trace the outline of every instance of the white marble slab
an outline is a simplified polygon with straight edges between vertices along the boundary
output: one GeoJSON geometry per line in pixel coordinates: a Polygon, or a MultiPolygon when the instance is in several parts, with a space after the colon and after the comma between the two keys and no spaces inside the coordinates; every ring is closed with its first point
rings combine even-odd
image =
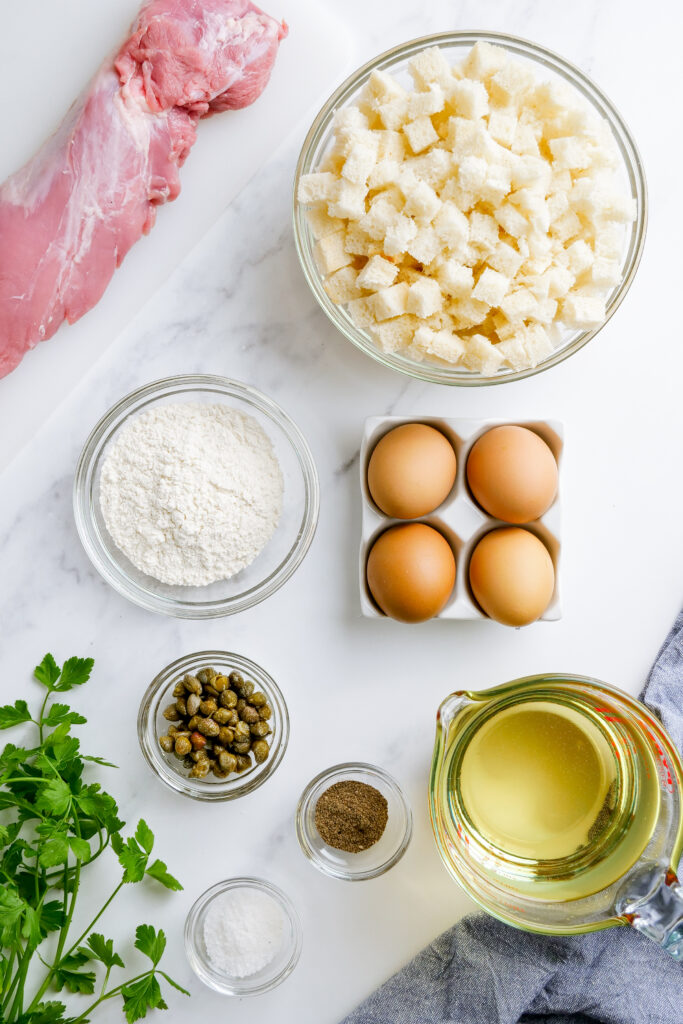
{"type": "MultiPolygon", "coordinates": [[[[74,699],[91,721],[83,730],[84,747],[124,766],[105,777],[129,823],[143,813],[158,834],[160,852],[187,886],[180,895],[126,892],[101,924],[106,934],[123,938],[139,920],[163,925],[169,936],[168,969],[193,991],[191,1004],[173,992],[166,1022],[221,1018],[248,1024],[277,1019],[284,1024],[331,1024],[471,905],[449,880],[437,857],[428,822],[426,790],[436,706],[454,687],[483,687],[534,671],[563,670],[596,675],[636,693],[680,603],[683,589],[682,479],[680,457],[683,351],[678,328],[681,140],[671,102],[679,91],[677,49],[682,15],[674,0],[645,8],[634,0],[576,0],[570,5],[437,0],[418,9],[406,0],[347,0],[333,9],[352,29],[360,60],[409,36],[448,27],[505,29],[551,46],[589,71],[622,110],[643,151],[651,193],[650,233],[640,273],[626,301],[600,337],[562,367],[523,383],[465,392],[410,382],[374,364],[335,333],[315,306],[296,263],[290,225],[290,182],[303,130],[260,173],[0,479],[0,565],[1,697],[31,696],[30,669],[48,648],[59,657],[90,652],[97,660],[94,680],[74,699]],[[123,393],[152,378],[194,370],[229,374],[269,392],[293,415],[313,446],[322,484],[321,520],[311,551],[295,577],[275,597],[240,617],[205,624],[159,619],[126,603],[95,575],[78,543],[71,515],[71,482],[77,452],[93,422],[123,393]],[[412,628],[360,617],[356,560],[360,523],[356,459],[365,416],[390,414],[562,419],[566,429],[563,493],[563,619],[514,632],[491,623],[439,621],[412,628]],[[168,793],[149,776],[136,745],[135,724],[139,695],[154,673],[174,657],[212,645],[235,649],[263,664],[279,681],[293,717],[289,752],[268,786],[232,806],[198,807],[168,793]],[[266,876],[287,890],[303,916],[304,948],[299,967],[280,989],[258,999],[230,1002],[202,988],[185,963],[181,939],[183,916],[198,893],[218,879],[244,872],[266,876]],[[404,859],[387,876],[354,886],[324,878],[300,855],[292,817],[299,793],[312,775],[333,762],[355,758],[377,762],[396,775],[413,806],[414,838],[404,859]]],[[[112,862],[99,860],[94,884],[103,890],[113,875],[112,862]]],[[[109,1006],[96,1022],[117,1022],[119,1009],[109,1006]]]]}

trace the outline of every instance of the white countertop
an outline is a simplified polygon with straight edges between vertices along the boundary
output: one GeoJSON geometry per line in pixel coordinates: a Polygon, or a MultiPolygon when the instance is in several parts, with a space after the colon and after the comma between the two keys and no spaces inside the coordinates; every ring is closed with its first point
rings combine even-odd
{"type": "MultiPolygon", "coordinates": [[[[251,1024],[273,1017],[285,1024],[331,1024],[472,905],[449,880],[438,859],[428,823],[426,792],[436,707],[453,688],[482,688],[525,674],[554,669],[594,675],[636,693],[681,601],[683,566],[681,427],[682,342],[679,336],[681,139],[663,141],[675,116],[681,12],[673,0],[644,9],[636,0],[573,0],[572,4],[434,1],[417,9],[407,0],[348,0],[332,5],[355,39],[357,63],[407,38],[450,27],[503,29],[554,48],[592,74],[625,116],[642,151],[650,188],[650,227],[641,270],[624,304],[600,336],[569,362],[532,380],[492,389],[456,390],[412,382],[376,365],[337,334],[314,303],[296,261],[290,223],[290,182],[303,131],[290,138],[0,477],[1,701],[34,695],[29,672],[47,649],[60,661],[74,653],[96,657],[94,679],[71,699],[90,719],[81,732],[85,749],[123,765],[119,772],[97,772],[130,824],[143,814],[157,834],[159,853],[186,885],[183,894],[167,894],[152,886],[125,892],[101,923],[104,934],[123,939],[140,920],[163,926],[170,940],[166,968],[192,991],[192,1003],[172,991],[166,1021],[199,1020],[203,1014],[251,1024]],[[144,613],[113,592],[92,569],[76,537],[71,508],[72,471],[83,440],[100,415],[124,393],[154,378],[191,371],[217,372],[252,384],[273,396],[294,417],[311,444],[320,475],[322,497],[319,529],[306,560],[291,581],[268,601],[237,617],[206,623],[176,621],[144,613]],[[492,623],[442,621],[414,627],[361,618],[356,587],[360,518],[357,457],[364,417],[387,413],[558,419],[565,421],[563,619],[513,631],[492,623]],[[135,723],[140,694],[158,669],[186,652],[214,647],[236,650],[271,671],[286,695],[292,722],[289,751],[274,777],[259,791],[231,805],[199,806],[169,792],[151,776],[138,751],[135,723]],[[190,904],[210,883],[238,874],[261,875],[284,888],[300,910],[305,943],[298,969],[278,990],[253,1000],[229,1001],[202,987],[183,958],[182,923],[190,904]],[[415,832],[406,856],[387,876],[357,885],[330,880],[315,871],[299,851],[292,823],[296,801],[307,780],[329,764],[356,759],[376,762],[396,775],[413,807],[415,832]]],[[[116,865],[104,856],[93,870],[92,900],[115,879],[116,865]]],[[[122,1020],[118,1007],[106,1007],[95,1021],[122,1020]]],[[[286,0],[271,9],[286,15],[286,0]]]]}

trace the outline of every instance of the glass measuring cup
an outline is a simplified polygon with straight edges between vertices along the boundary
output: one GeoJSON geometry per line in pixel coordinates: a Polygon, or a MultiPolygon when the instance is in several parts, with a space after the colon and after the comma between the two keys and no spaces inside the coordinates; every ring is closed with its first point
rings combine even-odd
{"type": "Polygon", "coordinates": [[[604,683],[581,676],[552,674],[522,678],[486,691],[457,691],[440,705],[430,780],[430,815],[439,852],[450,873],[483,909],[506,923],[530,931],[557,935],[583,933],[628,923],[660,944],[677,959],[683,959],[683,886],[676,875],[683,851],[683,762],[658,719],[642,703],[604,683]]]}

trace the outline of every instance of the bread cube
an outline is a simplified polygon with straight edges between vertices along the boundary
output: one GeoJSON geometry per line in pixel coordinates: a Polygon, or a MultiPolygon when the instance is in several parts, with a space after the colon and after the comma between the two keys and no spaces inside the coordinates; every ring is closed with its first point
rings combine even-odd
{"type": "Polygon", "coordinates": [[[324,282],[324,288],[331,300],[338,304],[343,304],[359,297],[363,294],[357,282],[357,271],[351,266],[346,266],[328,276],[324,282]]]}
{"type": "Polygon", "coordinates": [[[520,121],[517,125],[511,147],[512,152],[521,155],[540,156],[540,152],[535,132],[531,126],[524,124],[520,121]]]}
{"type": "Polygon", "coordinates": [[[609,259],[620,259],[623,253],[624,249],[625,236],[623,227],[619,224],[612,222],[607,222],[598,226],[595,234],[594,243],[594,250],[597,257],[603,257],[609,259]]]}
{"type": "Polygon", "coordinates": [[[547,199],[547,207],[551,222],[558,220],[561,217],[569,210],[569,201],[566,192],[552,192],[547,199]]]}
{"type": "Polygon", "coordinates": [[[520,287],[507,293],[500,303],[500,309],[509,321],[514,324],[520,323],[533,316],[537,308],[538,302],[531,290],[525,287],[520,287]]]}
{"type": "Polygon", "coordinates": [[[375,164],[371,171],[367,180],[368,189],[371,190],[381,189],[389,185],[395,184],[399,178],[401,165],[397,161],[388,158],[381,160],[375,164]]]}
{"type": "Polygon", "coordinates": [[[431,221],[442,205],[441,201],[434,190],[425,181],[418,181],[407,195],[404,212],[425,223],[431,221]]]}
{"type": "Polygon", "coordinates": [[[398,268],[395,264],[379,255],[373,255],[358,274],[357,283],[361,288],[375,292],[390,287],[396,279],[398,272],[398,268]]]}
{"type": "Polygon", "coordinates": [[[414,153],[420,153],[429,146],[438,141],[438,136],[429,117],[423,116],[404,125],[403,130],[414,153]]]}
{"type": "Polygon", "coordinates": [[[500,106],[506,106],[523,101],[529,91],[533,88],[535,81],[533,72],[519,61],[508,61],[503,67],[492,76],[489,85],[489,93],[494,102],[500,106]]]}
{"type": "Polygon", "coordinates": [[[443,302],[442,294],[437,281],[427,277],[422,277],[421,279],[410,285],[407,301],[407,311],[423,319],[441,310],[443,302]]]}
{"type": "Polygon", "coordinates": [[[447,146],[459,161],[470,155],[486,158],[491,140],[483,121],[474,121],[461,117],[450,117],[448,123],[448,129],[446,139],[447,146]]]}
{"type": "Polygon", "coordinates": [[[486,376],[493,376],[503,362],[503,357],[495,346],[484,335],[475,334],[465,340],[465,351],[462,361],[467,368],[486,376]]]}
{"type": "Polygon", "coordinates": [[[373,70],[358,99],[358,107],[365,113],[377,114],[383,105],[406,97],[406,91],[401,84],[388,73],[380,70],[373,70]]]}
{"type": "Polygon", "coordinates": [[[600,288],[612,288],[619,284],[621,277],[621,266],[619,260],[602,257],[597,257],[594,261],[591,267],[590,278],[592,283],[600,288]]]}
{"type": "Polygon", "coordinates": [[[496,46],[484,41],[478,41],[471,49],[463,65],[464,73],[471,79],[488,80],[506,65],[508,56],[504,48],[496,46]]]}
{"type": "Polygon", "coordinates": [[[318,239],[335,232],[344,229],[345,225],[342,219],[330,217],[325,208],[321,206],[314,206],[306,211],[306,219],[314,238],[318,239]]]}
{"type": "Polygon", "coordinates": [[[472,120],[476,120],[485,116],[488,112],[488,94],[486,88],[481,82],[467,78],[459,80],[454,80],[449,91],[449,102],[459,116],[472,120]]]}
{"type": "Polygon", "coordinates": [[[580,239],[573,242],[567,249],[567,268],[577,277],[591,267],[594,261],[594,255],[589,245],[584,241],[580,239]]]}
{"type": "Polygon", "coordinates": [[[577,215],[572,210],[568,210],[564,214],[551,222],[549,229],[553,237],[564,243],[569,241],[581,233],[583,228],[581,221],[577,215]]]}
{"type": "Polygon", "coordinates": [[[444,149],[435,148],[419,156],[411,157],[404,162],[404,167],[412,170],[416,177],[423,180],[434,189],[438,190],[453,173],[453,162],[451,154],[444,149]]]}
{"type": "Polygon", "coordinates": [[[366,115],[356,106],[350,105],[339,108],[334,112],[333,119],[333,125],[336,134],[361,130],[366,130],[370,127],[366,115]]]}
{"type": "Polygon", "coordinates": [[[452,201],[445,201],[441,206],[434,220],[434,228],[439,239],[448,249],[458,252],[465,246],[469,238],[469,232],[470,228],[468,219],[452,201]]]}
{"type": "Polygon", "coordinates": [[[548,283],[547,296],[553,299],[561,299],[565,297],[574,283],[575,277],[567,268],[560,265],[556,265],[549,268],[543,275],[547,279],[548,283]]]}
{"type": "Polygon", "coordinates": [[[553,158],[553,168],[559,170],[580,170],[590,168],[592,160],[592,147],[586,140],[576,137],[550,139],[548,145],[553,158]]]}
{"type": "Polygon", "coordinates": [[[502,356],[504,363],[516,371],[528,368],[530,364],[528,356],[521,337],[515,332],[511,337],[501,340],[496,346],[497,353],[502,356]]]}
{"type": "Polygon", "coordinates": [[[463,189],[474,192],[478,192],[486,179],[488,165],[485,159],[471,155],[467,155],[459,164],[458,169],[458,179],[459,183],[463,189]]]}
{"type": "Polygon", "coordinates": [[[478,196],[473,192],[464,189],[460,186],[455,178],[446,182],[440,192],[440,198],[445,202],[452,202],[460,212],[466,213],[473,209],[478,201],[478,196]]]}
{"type": "Polygon", "coordinates": [[[533,188],[545,197],[550,190],[553,179],[552,170],[549,164],[540,157],[527,154],[519,157],[511,166],[511,181],[514,188],[533,188]]]}
{"type": "Polygon", "coordinates": [[[562,303],[560,314],[561,320],[569,326],[580,327],[600,326],[604,321],[606,315],[604,298],[587,293],[576,292],[568,294],[562,303]]]}
{"type": "Polygon", "coordinates": [[[449,259],[439,264],[437,272],[437,279],[443,292],[454,298],[463,298],[471,296],[474,286],[473,272],[471,268],[460,264],[455,259],[449,259]]]}
{"type": "Polygon", "coordinates": [[[498,224],[493,216],[475,211],[469,215],[469,242],[480,250],[486,253],[493,252],[499,241],[499,231],[498,224]]]}
{"type": "Polygon", "coordinates": [[[488,164],[485,179],[479,191],[482,201],[487,203],[494,207],[498,207],[511,190],[511,182],[510,171],[508,167],[496,164],[488,164]]]}
{"type": "Polygon", "coordinates": [[[415,260],[424,265],[431,263],[441,252],[441,244],[435,230],[430,224],[419,228],[414,238],[409,242],[406,250],[415,260]]]}
{"type": "Polygon", "coordinates": [[[404,281],[381,290],[374,295],[374,308],[376,319],[381,321],[401,315],[407,311],[407,300],[409,292],[409,287],[404,281]]]}
{"type": "Polygon", "coordinates": [[[392,196],[382,192],[371,201],[369,210],[360,218],[359,223],[360,228],[373,239],[378,241],[386,237],[387,232],[392,224],[399,218],[399,205],[392,196]]]}
{"type": "Polygon", "coordinates": [[[431,47],[420,52],[409,61],[409,70],[417,88],[427,90],[433,82],[445,87],[450,84],[453,76],[450,66],[444,55],[438,47],[431,47]]]}
{"type": "Polygon", "coordinates": [[[510,244],[501,241],[497,245],[493,252],[487,258],[487,262],[490,267],[504,275],[511,280],[515,278],[523,262],[523,257],[510,244]]]}
{"type": "Polygon", "coordinates": [[[342,168],[342,177],[353,184],[365,184],[376,162],[378,153],[378,141],[376,137],[379,133],[367,132],[364,138],[359,139],[352,144],[342,168]]]}
{"type": "Polygon", "coordinates": [[[551,178],[551,185],[552,191],[561,192],[568,194],[571,192],[573,185],[571,171],[565,170],[560,171],[553,168],[551,178]]]}
{"type": "Polygon", "coordinates": [[[378,114],[383,127],[390,130],[398,130],[410,119],[409,114],[409,94],[384,103],[379,107],[378,114]]]}
{"type": "Polygon", "coordinates": [[[436,83],[431,83],[426,91],[413,93],[409,96],[408,105],[408,116],[411,121],[422,116],[430,116],[441,112],[444,108],[445,99],[443,89],[436,83]]]}
{"type": "Polygon", "coordinates": [[[511,283],[509,279],[497,271],[487,267],[480,276],[472,293],[472,298],[485,302],[490,306],[498,306],[509,288],[511,283]]]}
{"type": "Polygon", "coordinates": [[[405,314],[370,327],[369,332],[381,349],[386,352],[394,352],[403,350],[412,343],[413,337],[420,323],[414,316],[405,314]]]}
{"type": "Polygon", "coordinates": [[[548,356],[553,352],[553,346],[545,328],[539,324],[531,324],[523,328],[521,334],[522,343],[527,354],[528,362],[528,366],[535,366],[548,356]]]}
{"type": "Polygon", "coordinates": [[[374,309],[374,295],[350,300],[347,305],[347,310],[355,325],[361,330],[367,331],[376,324],[376,319],[374,309]]]}
{"type": "Polygon", "coordinates": [[[358,220],[363,217],[366,211],[365,200],[367,193],[367,186],[363,184],[353,184],[343,178],[339,184],[338,192],[334,201],[328,204],[328,211],[330,216],[352,220],[358,220]]]}
{"type": "Polygon", "coordinates": [[[547,297],[539,300],[533,319],[539,323],[544,324],[549,324],[553,323],[557,316],[558,308],[558,304],[557,300],[547,297]]]}
{"type": "Polygon", "coordinates": [[[515,113],[503,110],[492,110],[488,119],[488,129],[489,133],[494,140],[506,147],[510,147],[514,139],[517,126],[517,118],[515,113]]]}
{"type": "Polygon", "coordinates": [[[446,328],[436,331],[422,324],[414,333],[413,345],[417,351],[425,355],[441,359],[448,363],[453,364],[459,363],[465,351],[465,344],[461,338],[451,330],[446,328]]]}
{"type": "Polygon", "coordinates": [[[470,298],[464,298],[462,299],[454,299],[447,309],[448,313],[452,316],[454,324],[457,330],[466,330],[481,325],[487,318],[491,309],[486,303],[470,298]]]}
{"type": "Polygon", "coordinates": [[[388,226],[384,238],[384,251],[389,256],[398,256],[408,251],[408,247],[415,238],[418,232],[418,227],[413,220],[403,214],[399,214],[388,226]]]}
{"type": "Polygon", "coordinates": [[[318,172],[302,175],[299,181],[297,191],[297,199],[299,203],[308,204],[327,202],[335,199],[338,189],[338,178],[332,172],[318,172]]]}
{"type": "Polygon", "coordinates": [[[372,132],[377,141],[377,161],[387,160],[386,159],[395,161],[401,164],[405,157],[406,149],[404,136],[400,131],[390,130],[382,130],[372,132]]]}
{"type": "Polygon", "coordinates": [[[352,258],[345,248],[345,231],[338,231],[320,238],[316,243],[314,249],[314,256],[316,264],[321,274],[325,276],[348,265],[352,262],[352,258]]]}
{"type": "Polygon", "coordinates": [[[345,232],[345,236],[344,247],[346,252],[355,256],[370,256],[381,249],[381,243],[371,238],[360,226],[358,222],[349,222],[345,232]]]}
{"type": "Polygon", "coordinates": [[[494,212],[495,219],[507,234],[517,239],[529,233],[531,226],[526,217],[507,199],[494,212]]]}

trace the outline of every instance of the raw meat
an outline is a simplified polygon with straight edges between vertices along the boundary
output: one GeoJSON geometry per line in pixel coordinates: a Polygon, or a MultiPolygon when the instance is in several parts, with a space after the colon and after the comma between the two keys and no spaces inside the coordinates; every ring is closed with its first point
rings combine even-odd
{"type": "Polygon", "coordinates": [[[13,370],[28,349],[53,335],[65,319],[73,323],[99,301],[115,270],[137,239],[153,227],[157,205],[175,199],[180,190],[179,171],[195,140],[197,120],[214,113],[251,104],[266,86],[286,26],[262,12],[248,0],[150,0],[142,9],[128,39],[115,58],[108,59],[58,130],[27,165],[0,186],[0,378],[13,370]]]}

